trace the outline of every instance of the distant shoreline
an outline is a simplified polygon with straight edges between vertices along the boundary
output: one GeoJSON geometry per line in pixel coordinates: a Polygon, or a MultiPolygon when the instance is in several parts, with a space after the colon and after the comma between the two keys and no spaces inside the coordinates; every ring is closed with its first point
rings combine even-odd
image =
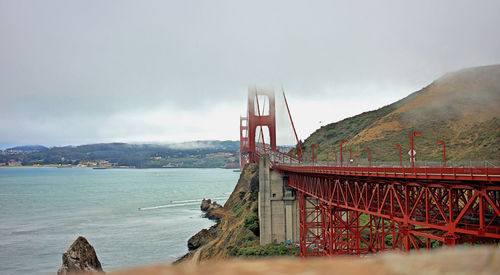
{"type": "Polygon", "coordinates": [[[48,165],[41,165],[37,166],[0,166],[0,169],[5,168],[91,168],[96,170],[115,169],[218,169],[231,170],[235,170],[234,168],[214,167],[94,167],[72,166],[68,166],[48,165]]]}

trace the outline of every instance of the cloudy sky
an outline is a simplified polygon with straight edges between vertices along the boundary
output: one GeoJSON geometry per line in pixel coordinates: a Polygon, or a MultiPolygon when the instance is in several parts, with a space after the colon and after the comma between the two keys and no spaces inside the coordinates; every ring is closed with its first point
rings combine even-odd
{"type": "MultiPolygon", "coordinates": [[[[381,107],[420,89],[445,73],[467,67],[500,63],[500,1],[212,1],[34,1],[0,0],[0,148],[21,144],[70,145],[101,142],[173,142],[208,139],[239,139],[239,116],[246,113],[246,94],[249,86],[273,87],[278,91],[284,86],[300,138],[305,138],[320,126],[369,110],[381,107]]],[[[292,144],[294,139],[286,123],[286,114],[279,105],[279,144],[292,144]]]]}

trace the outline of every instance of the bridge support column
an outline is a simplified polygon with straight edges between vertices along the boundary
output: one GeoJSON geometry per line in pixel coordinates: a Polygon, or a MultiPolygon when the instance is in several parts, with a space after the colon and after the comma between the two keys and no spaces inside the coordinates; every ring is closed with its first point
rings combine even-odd
{"type": "Polygon", "coordinates": [[[455,246],[457,243],[458,238],[459,240],[458,236],[457,236],[453,234],[449,234],[444,236],[445,244],[448,246],[455,246]]]}
{"type": "Polygon", "coordinates": [[[299,199],[300,231],[300,247],[301,257],[304,258],[310,256],[322,256],[324,252],[325,241],[325,237],[323,213],[324,212],[318,200],[308,196],[302,192],[298,192],[299,199]]]}
{"type": "Polygon", "coordinates": [[[298,243],[299,239],[299,227],[298,202],[291,189],[287,185],[287,178],[285,178],[275,171],[270,170],[271,163],[269,155],[265,154],[259,159],[259,188],[258,203],[260,231],[260,244],[265,245],[271,243],[298,243]]]}

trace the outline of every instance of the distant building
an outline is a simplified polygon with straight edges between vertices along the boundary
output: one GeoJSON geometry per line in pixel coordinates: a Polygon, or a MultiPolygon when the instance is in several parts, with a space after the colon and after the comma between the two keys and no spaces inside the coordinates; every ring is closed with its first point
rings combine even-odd
{"type": "Polygon", "coordinates": [[[229,169],[231,169],[240,168],[238,163],[229,163],[225,165],[224,168],[229,169]]]}
{"type": "Polygon", "coordinates": [[[113,164],[106,160],[99,160],[98,162],[98,166],[103,167],[111,167],[112,165],[113,164]]]}
{"type": "Polygon", "coordinates": [[[8,166],[21,166],[22,163],[20,161],[10,160],[8,164],[8,166]]]}

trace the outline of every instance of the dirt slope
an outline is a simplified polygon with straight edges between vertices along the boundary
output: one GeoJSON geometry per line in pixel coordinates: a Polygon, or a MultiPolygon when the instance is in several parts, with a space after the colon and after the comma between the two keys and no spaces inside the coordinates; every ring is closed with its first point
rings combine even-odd
{"type": "Polygon", "coordinates": [[[248,164],[243,170],[236,186],[229,198],[222,209],[218,209],[218,214],[222,217],[219,224],[211,228],[209,233],[203,235],[203,241],[204,245],[193,251],[190,257],[184,261],[198,262],[213,259],[225,259],[236,253],[237,249],[244,247],[253,247],[258,246],[259,240],[258,233],[257,208],[258,184],[258,166],[255,164],[248,164]]]}
{"type": "Polygon", "coordinates": [[[496,247],[479,246],[475,247],[463,247],[459,247],[439,249],[431,252],[422,252],[406,254],[400,254],[396,252],[378,254],[368,257],[338,257],[302,260],[298,259],[279,259],[269,258],[256,261],[252,260],[211,261],[196,265],[187,264],[156,266],[138,268],[108,273],[117,275],[140,274],[177,274],[181,275],[196,274],[202,274],[206,275],[213,274],[240,274],[244,275],[263,274],[284,274],[288,275],[301,274],[349,274],[353,275],[362,274],[443,274],[497,274],[500,269],[500,249],[496,247]]]}
{"type": "Polygon", "coordinates": [[[415,138],[415,148],[417,152],[417,160],[438,161],[442,160],[442,146],[436,143],[443,139],[446,143],[447,160],[473,161],[494,160],[500,160],[500,65],[493,65],[466,69],[446,74],[426,87],[397,102],[374,111],[368,112],[322,127],[315,132],[304,142],[308,153],[313,144],[319,144],[320,160],[326,159],[325,150],[339,150],[339,144],[342,139],[350,140],[345,149],[351,149],[356,162],[367,161],[367,151],[363,148],[370,147],[372,154],[372,161],[399,161],[399,155],[395,144],[402,144],[404,160],[408,161],[407,153],[410,146],[409,136],[413,129],[423,135],[415,138]]]}

